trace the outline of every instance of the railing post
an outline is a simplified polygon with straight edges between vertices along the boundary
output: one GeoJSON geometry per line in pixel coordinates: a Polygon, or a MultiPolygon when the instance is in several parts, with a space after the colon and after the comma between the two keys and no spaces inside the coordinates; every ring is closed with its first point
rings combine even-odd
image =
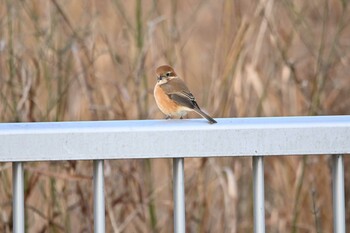
{"type": "Polygon", "coordinates": [[[345,218],[345,208],[344,185],[344,170],[343,155],[332,155],[332,176],[333,180],[332,181],[333,203],[333,225],[334,233],[345,233],[346,231],[345,218]]]}
{"type": "Polygon", "coordinates": [[[264,161],[262,156],[254,156],[253,159],[253,185],[254,207],[254,233],[265,233],[265,220],[264,199],[264,161]]]}
{"type": "Polygon", "coordinates": [[[97,233],[105,233],[105,212],[104,191],[104,160],[95,160],[93,161],[94,173],[93,177],[94,199],[94,232],[97,233]]]}
{"type": "Polygon", "coordinates": [[[24,214],[24,181],[23,170],[23,166],[22,162],[13,162],[12,166],[13,178],[13,233],[24,233],[24,221],[25,223],[24,214]]]}
{"type": "Polygon", "coordinates": [[[184,158],[174,158],[173,161],[173,185],[174,207],[174,233],[185,233],[185,208],[184,175],[184,158]]]}

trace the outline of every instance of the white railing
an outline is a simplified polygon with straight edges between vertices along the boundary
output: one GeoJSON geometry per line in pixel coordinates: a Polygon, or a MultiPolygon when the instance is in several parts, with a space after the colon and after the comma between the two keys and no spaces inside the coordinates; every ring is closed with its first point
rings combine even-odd
{"type": "Polygon", "coordinates": [[[343,154],[350,154],[350,116],[320,116],[318,117],[284,117],[262,118],[235,118],[217,119],[218,123],[210,126],[204,119],[188,120],[167,120],[112,121],[76,122],[26,123],[0,123],[0,162],[13,162],[13,221],[15,233],[24,233],[23,162],[30,161],[77,160],[94,160],[94,228],[96,233],[105,232],[105,220],[103,164],[103,159],[173,158],[174,220],[174,233],[185,232],[184,160],[187,157],[253,156],[254,228],[255,233],[265,233],[264,198],[264,164],[263,157],[271,155],[296,155],[333,154],[333,205],[334,233],[345,233],[344,165],[343,160],[343,154]]]}

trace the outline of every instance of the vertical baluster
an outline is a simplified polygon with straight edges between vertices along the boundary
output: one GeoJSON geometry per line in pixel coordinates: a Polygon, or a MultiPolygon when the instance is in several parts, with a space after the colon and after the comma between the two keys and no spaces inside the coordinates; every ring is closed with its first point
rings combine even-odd
{"type": "Polygon", "coordinates": [[[16,233],[24,233],[24,220],[25,222],[24,215],[24,181],[23,170],[23,166],[22,162],[13,162],[12,166],[13,178],[13,232],[16,233]]]}
{"type": "Polygon", "coordinates": [[[185,233],[185,202],[184,181],[184,158],[174,158],[173,161],[173,183],[174,205],[174,233],[185,233]]]}
{"type": "Polygon", "coordinates": [[[93,187],[94,189],[94,232],[97,233],[105,233],[105,212],[104,191],[104,161],[102,160],[95,160],[93,161],[94,165],[93,187]]]}
{"type": "Polygon", "coordinates": [[[265,233],[265,220],[264,199],[264,161],[262,156],[254,156],[253,159],[253,185],[254,207],[254,233],[265,233]]]}
{"type": "Polygon", "coordinates": [[[333,181],[332,181],[333,203],[333,217],[334,233],[345,233],[346,231],[345,220],[345,209],[344,186],[344,170],[343,155],[333,155],[332,158],[333,165],[332,166],[332,175],[333,181]]]}

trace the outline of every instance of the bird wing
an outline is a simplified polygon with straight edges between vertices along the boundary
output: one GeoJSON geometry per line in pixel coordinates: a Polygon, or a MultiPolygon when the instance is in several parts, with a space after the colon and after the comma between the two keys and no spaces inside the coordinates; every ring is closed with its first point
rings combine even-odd
{"type": "Polygon", "coordinates": [[[189,90],[182,79],[178,78],[174,79],[172,79],[168,81],[169,82],[161,86],[165,92],[169,97],[171,99],[177,103],[183,106],[185,106],[192,109],[196,108],[200,109],[197,103],[196,102],[195,98],[189,90]]]}
{"type": "Polygon", "coordinates": [[[192,100],[185,95],[181,93],[172,93],[168,95],[170,98],[171,99],[180,105],[193,109],[195,108],[197,104],[196,103],[194,100],[192,100]]]}

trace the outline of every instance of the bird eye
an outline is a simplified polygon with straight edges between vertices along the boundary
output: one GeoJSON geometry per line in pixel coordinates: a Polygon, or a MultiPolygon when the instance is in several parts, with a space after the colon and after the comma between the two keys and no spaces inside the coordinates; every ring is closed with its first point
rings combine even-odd
{"type": "Polygon", "coordinates": [[[170,72],[166,73],[166,76],[169,77],[170,76],[170,72]]]}

